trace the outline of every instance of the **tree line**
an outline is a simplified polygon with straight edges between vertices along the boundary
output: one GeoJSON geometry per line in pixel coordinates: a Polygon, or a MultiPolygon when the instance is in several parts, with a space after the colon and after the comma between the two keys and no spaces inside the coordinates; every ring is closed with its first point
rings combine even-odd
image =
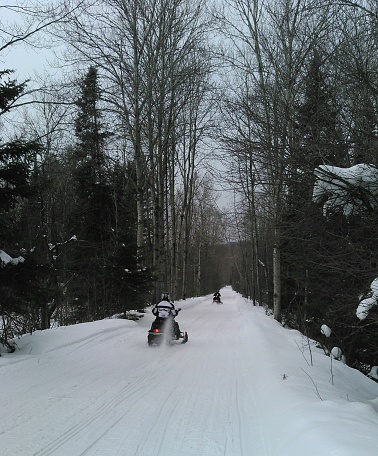
{"type": "MultiPolygon", "coordinates": [[[[377,1],[355,2],[323,2],[314,0],[242,1],[228,3],[228,10],[218,14],[219,23],[230,46],[224,53],[228,69],[232,69],[232,83],[222,106],[223,121],[227,126],[221,137],[224,159],[233,161],[232,180],[239,196],[236,222],[239,241],[234,247],[238,268],[236,274],[237,288],[256,302],[269,302],[275,318],[320,342],[328,354],[334,345],[341,348],[347,362],[367,373],[378,361],[376,345],[378,308],[372,308],[367,318],[361,321],[356,317],[356,309],[361,298],[370,294],[370,283],[377,275],[377,206],[370,201],[377,201],[377,192],[368,193],[360,184],[349,188],[351,198],[342,205],[322,205],[327,201],[315,201],[313,193],[318,167],[324,165],[347,168],[363,163],[377,166],[377,47],[378,5],[377,1]],[[362,204],[352,212],[345,211],[345,205],[352,204],[357,194],[362,204]],[[322,323],[333,329],[329,340],[321,334],[322,323]]],[[[346,183],[339,181],[339,189],[346,183]]]]}
{"type": "MultiPolygon", "coordinates": [[[[24,258],[22,262],[3,262],[1,269],[1,314],[3,318],[2,337],[5,341],[19,331],[49,328],[52,321],[67,324],[101,318],[145,307],[158,299],[162,291],[169,290],[173,299],[206,293],[220,286],[218,245],[222,242],[221,214],[216,204],[211,183],[201,162],[201,147],[210,128],[211,99],[210,94],[210,65],[204,40],[205,26],[200,23],[200,11],[184,2],[164,2],[160,5],[131,2],[103,2],[100,17],[97,5],[82,2],[56,19],[53,32],[70,43],[72,58],[79,60],[79,78],[39,94],[34,112],[26,119],[18,138],[1,142],[1,189],[3,193],[1,212],[1,250],[12,258],[24,258]]],[[[24,94],[27,84],[15,82],[9,69],[1,73],[0,97],[3,117],[14,113],[16,101],[24,94]]]]}
{"type": "MultiPolygon", "coordinates": [[[[369,285],[376,276],[376,208],[368,205],[348,215],[339,207],[325,209],[313,196],[317,168],[323,164],[346,168],[363,162],[377,166],[377,1],[265,0],[226,0],[213,5],[203,0],[103,0],[99,2],[83,1],[65,3],[61,11],[49,11],[49,33],[67,45],[66,61],[80,76],[38,96],[38,123],[27,117],[20,138],[1,144],[2,190],[7,195],[1,208],[2,249],[15,258],[23,253],[25,262],[0,268],[4,322],[22,314],[32,327],[48,327],[52,316],[63,324],[107,316],[153,302],[166,288],[176,298],[205,294],[228,283],[255,302],[271,308],[275,318],[317,340],[329,351],[334,344],[341,347],[348,363],[363,370],[378,364],[376,343],[378,309],[373,307],[365,321],[358,321],[355,313],[359,300],[369,292],[369,285]],[[216,205],[214,188],[220,179],[233,196],[233,204],[223,213],[216,205]],[[225,170],[220,178],[204,166],[213,160],[223,160],[225,170]],[[321,324],[332,327],[332,338],[322,340],[321,324]]],[[[27,87],[11,80],[9,71],[4,68],[0,96],[3,117],[27,87]]]]}

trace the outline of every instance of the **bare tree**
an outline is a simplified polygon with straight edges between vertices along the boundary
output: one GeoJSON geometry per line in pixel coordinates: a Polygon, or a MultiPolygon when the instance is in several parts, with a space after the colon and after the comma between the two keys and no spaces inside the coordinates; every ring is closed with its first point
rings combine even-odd
{"type": "MultiPolygon", "coordinates": [[[[290,176],[290,155],[295,146],[294,126],[295,122],[295,109],[302,92],[301,81],[307,57],[313,48],[315,42],[321,42],[327,30],[328,7],[320,8],[322,2],[309,0],[251,1],[238,0],[226,2],[227,10],[218,16],[222,30],[227,30],[226,37],[232,45],[232,52],[226,54],[227,62],[233,67],[235,94],[230,93],[232,112],[244,113],[240,121],[234,113],[230,134],[225,139],[237,161],[245,165],[237,167],[240,181],[253,184],[244,186],[244,192],[253,212],[255,197],[250,192],[265,192],[265,216],[269,218],[274,235],[272,240],[273,296],[274,317],[281,321],[281,219],[285,203],[288,177],[290,176]]],[[[259,248],[254,244],[256,252],[259,248]]]]}
{"type": "Polygon", "coordinates": [[[7,51],[11,48],[19,44],[34,46],[48,46],[47,41],[41,36],[41,32],[46,31],[54,24],[64,20],[77,8],[76,2],[72,2],[68,0],[56,2],[52,1],[47,2],[43,1],[26,2],[22,1],[14,4],[4,5],[0,5],[0,53],[7,51]]]}
{"type": "MultiPolygon", "coordinates": [[[[102,78],[103,98],[107,103],[108,109],[118,120],[118,130],[125,140],[130,159],[135,164],[136,176],[138,227],[138,254],[141,264],[150,257],[154,268],[162,279],[161,287],[170,286],[169,273],[170,269],[168,253],[170,249],[167,225],[175,215],[167,209],[173,206],[175,186],[177,182],[177,161],[182,154],[196,153],[198,141],[193,139],[198,133],[198,127],[193,126],[194,114],[189,119],[187,113],[194,108],[193,95],[199,100],[202,95],[196,88],[206,77],[206,64],[209,60],[204,42],[207,26],[203,16],[203,1],[199,0],[194,3],[186,0],[164,1],[104,0],[93,5],[87,5],[80,15],[75,13],[65,25],[64,35],[78,59],[96,65],[102,78]],[[188,142],[188,122],[192,122],[190,133],[192,139],[188,142]]],[[[191,169],[195,165],[191,158],[191,169]]]]}

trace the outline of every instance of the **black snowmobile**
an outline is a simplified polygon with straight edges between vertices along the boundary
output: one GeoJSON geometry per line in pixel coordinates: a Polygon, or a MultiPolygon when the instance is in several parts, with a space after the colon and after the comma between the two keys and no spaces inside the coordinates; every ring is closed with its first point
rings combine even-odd
{"type": "MultiPolygon", "coordinates": [[[[148,332],[148,346],[156,346],[160,345],[163,341],[169,344],[174,344],[177,342],[183,344],[188,341],[188,336],[187,332],[181,332],[176,321],[172,317],[164,318],[157,317],[153,323],[152,322],[151,328],[148,332]]],[[[176,309],[178,313],[182,309],[176,309]]]]}

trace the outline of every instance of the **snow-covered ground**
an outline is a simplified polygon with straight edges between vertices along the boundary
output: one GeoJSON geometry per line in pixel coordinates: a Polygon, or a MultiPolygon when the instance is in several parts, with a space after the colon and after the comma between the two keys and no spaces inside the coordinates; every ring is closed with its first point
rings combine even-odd
{"type": "Polygon", "coordinates": [[[189,332],[189,342],[185,345],[147,347],[147,331],[153,319],[150,311],[138,322],[112,319],[43,331],[22,337],[17,343],[19,348],[14,354],[3,354],[0,360],[0,454],[6,456],[260,456],[370,456],[378,454],[378,384],[340,362],[331,359],[305,339],[300,333],[283,328],[260,308],[254,306],[227,286],[222,291],[223,305],[212,304],[211,296],[188,299],[175,304],[183,309],[178,318],[181,329],[189,332]]]}

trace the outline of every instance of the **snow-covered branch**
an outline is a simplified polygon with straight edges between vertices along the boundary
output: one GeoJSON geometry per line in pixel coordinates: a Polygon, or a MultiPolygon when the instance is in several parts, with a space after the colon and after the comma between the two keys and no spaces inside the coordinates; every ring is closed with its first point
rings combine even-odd
{"type": "Polygon", "coordinates": [[[327,165],[321,165],[315,169],[315,173],[316,179],[313,191],[313,200],[318,203],[322,203],[324,214],[328,213],[331,210],[337,210],[341,211],[347,216],[355,214],[364,211],[372,211],[378,207],[378,171],[375,166],[368,164],[360,164],[347,168],[343,168],[327,165]]]}
{"type": "Polygon", "coordinates": [[[25,261],[25,259],[21,256],[20,256],[17,258],[13,258],[5,252],[2,250],[0,250],[0,266],[3,266],[9,264],[16,265],[25,261]]]}
{"type": "Polygon", "coordinates": [[[372,282],[370,286],[371,291],[369,296],[362,300],[360,302],[357,308],[356,313],[357,317],[361,320],[363,320],[367,317],[370,310],[373,306],[377,305],[378,301],[378,278],[375,278],[372,282]]]}

